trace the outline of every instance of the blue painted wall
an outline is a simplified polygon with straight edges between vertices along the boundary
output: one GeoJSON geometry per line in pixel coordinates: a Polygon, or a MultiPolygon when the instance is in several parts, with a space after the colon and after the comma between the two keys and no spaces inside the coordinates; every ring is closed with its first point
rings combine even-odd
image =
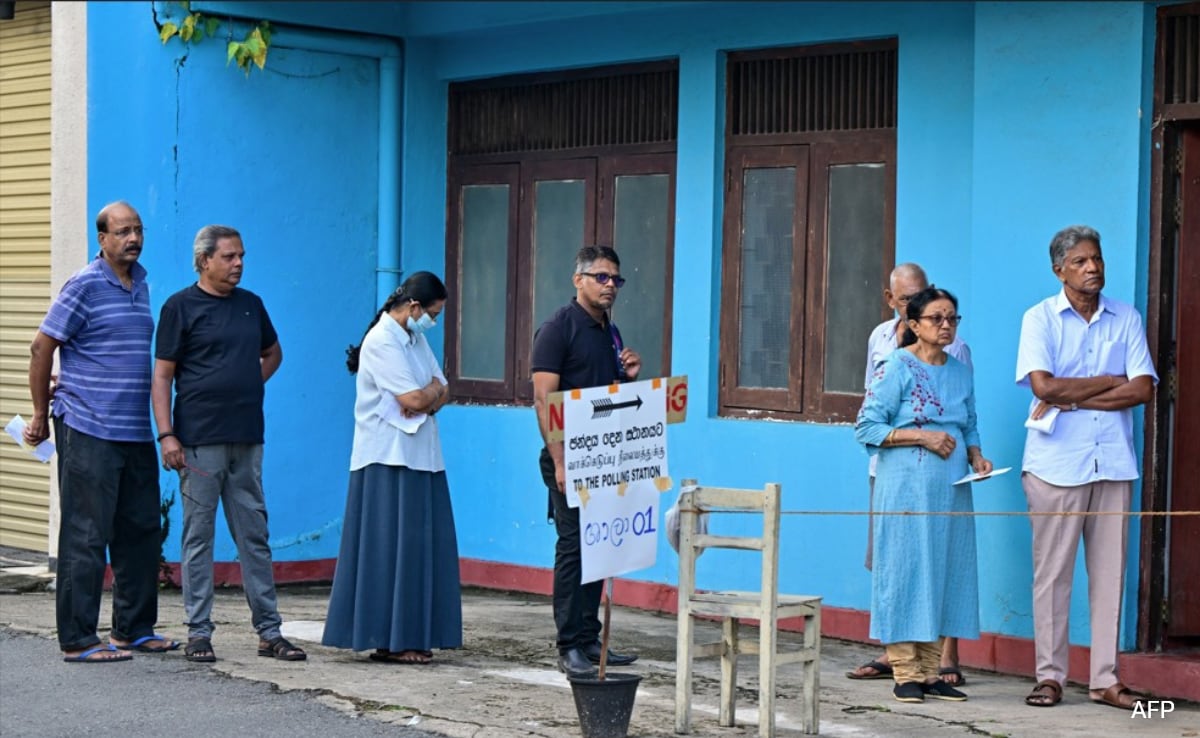
{"type": "MultiPolygon", "coordinates": [[[[976,341],[976,383],[989,392],[982,430],[996,459],[1019,461],[1025,436],[1020,431],[1031,393],[1014,385],[1016,348],[1023,309],[1058,290],[1061,285],[1051,271],[1048,250],[1050,238],[1061,226],[1086,222],[1101,231],[1107,267],[1106,294],[1144,307],[1148,231],[1143,214],[1149,211],[1144,162],[1148,161],[1149,141],[1141,110],[1150,78],[1143,65],[1144,25],[1154,20],[1138,3],[1089,4],[981,3],[976,12],[974,116],[975,140],[971,238],[976,256],[971,263],[971,293],[997,307],[989,314],[971,309],[972,335],[988,335],[988,341],[976,341]],[[976,315],[984,319],[982,334],[975,332],[976,315]]],[[[998,559],[992,574],[981,578],[981,601],[986,629],[1023,636],[1032,633],[1030,533],[1025,519],[992,519],[978,525],[980,550],[998,559]]],[[[976,491],[977,509],[998,510],[1023,509],[1025,496],[1013,475],[976,491]]],[[[1132,647],[1135,628],[1139,526],[1136,518],[1130,526],[1123,642],[1132,647]]],[[[1090,641],[1086,583],[1080,556],[1072,599],[1071,638],[1076,644],[1090,641]]],[[[1133,508],[1140,509],[1140,486],[1136,486],[1133,508]]],[[[1140,453],[1141,422],[1134,431],[1140,453]]]]}
{"type": "MultiPolygon", "coordinates": [[[[530,30],[507,28],[426,42],[406,60],[421,59],[442,82],[512,73],[671,57],[681,60],[676,237],[673,372],[691,376],[691,417],[670,431],[673,474],[725,485],[756,486],[768,480],[783,482],[786,511],[865,510],[865,459],[848,426],[718,419],[715,388],[720,280],[722,54],[726,50],[895,35],[900,39],[897,201],[897,259],[922,262],[935,282],[957,292],[968,320],[962,332],[975,349],[984,448],[998,464],[1019,467],[1024,438],[1023,413],[1028,398],[1012,382],[1022,311],[1057,288],[1044,251],[1054,230],[1075,221],[1090,222],[1105,234],[1112,295],[1131,300],[1144,279],[1145,230],[1136,228],[1146,205],[1143,165],[1148,136],[1137,114],[1148,76],[1143,61],[1145,11],[1140,3],[1088,4],[742,4],[653,11],[630,18],[591,18],[586,24],[558,20],[530,30]]],[[[531,409],[460,407],[446,409],[443,423],[464,556],[549,567],[554,533],[543,521],[544,492],[533,461],[539,445],[531,409]]],[[[861,567],[866,525],[861,517],[787,516],[781,560],[781,590],[821,593],[829,605],[867,609],[870,577],[861,567]]],[[[1025,517],[980,518],[982,626],[986,631],[1031,637],[1030,534],[1025,517]]],[[[445,231],[436,199],[407,190],[405,230],[427,236],[406,241],[405,263],[439,263],[445,231]]],[[[979,510],[1021,512],[1026,508],[1017,473],[975,488],[979,510]]],[[[1085,579],[1079,574],[1073,608],[1072,642],[1088,643],[1085,579]]],[[[676,556],[663,544],[657,565],[636,577],[647,581],[675,583],[676,556]]],[[[749,573],[740,567],[714,567],[712,585],[746,585],[749,573]]],[[[1128,605],[1136,603],[1136,524],[1131,541],[1128,605]]],[[[439,111],[445,108],[445,86],[437,85],[421,107],[439,111]]],[[[1135,619],[1126,616],[1125,645],[1131,646],[1135,619]]]]}
{"type": "MultiPolygon", "coordinates": [[[[197,280],[192,267],[192,238],[202,225],[219,222],[240,229],[248,256],[242,286],[261,295],[280,335],[285,361],[267,387],[264,480],[276,559],[298,560],[337,556],[352,431],[353,378],[344,370],[344,347],[359,340],[375,308],[379,91],[378,61],[371,58],[279,48],[271,50],[268,70],[247,76],[225,64],[224,42],[215,38],[185,49],[177,39],[164,46],[157,37],[149,3],[90,3],[89,8],[89,209],[94,212],[111,199],[126,199],[140,211],[147,231],[142,263],[148,268],[154,314],[169,295],[197,280]]],[[[165,555],[178,561],[181,502],[175,473],[162,475],[163,495],[176,498],[165,555]]],[[[215,555],[218,561],[236,560],[236,550],[222,522],[218,527],[215,555]]]]}
{"type": "MultiPolygon", "coordinates": [[[[866,457],[848,426],[723,419],[715,416],[720,286],[723,53],[729,50],[891,36],[900,38],[896,258],[922,262],[935,282],[958,293],[966,320],[962,332],[974,349],[984,450],[999,465],[1020,467],[1026,394],[1012,384],[1016,345],[1022,311],[1057,289],[1045,251],[1052,232],[1072,222],[1089,222],[1104,234],[1111,295],[1145,304],[1148,128],[1138,109],[1147,103],[1151,14],[1141,3],[738,3],[687,3],[488,3],[344,4],[326,25],[404,36],[400,268],[445,271],[445,93],[451,80],[674,57],[681,63],[676,205],[673,373],[690,375],[690,419],[670,430],[672,475],[721,485],[752,486],[779,480],[788,511],[866,510],[866,457]]],[[[246,239],[251,258],[246,285],[263,293],[285,336],[285,369],[270,388],[267,484],[276,541],[339,527],[349,442],[352,385],[338,362],[341,347],[358,337],[372,308],[370,215],[376,206],[375,179],[351,174],[372,165],[372,76],[347,60],[332,79],[317,76],[302,83],[256,72],[249,82],[224,67],[220,52],[194,52],[180,71],[180,129],[196,140],[181,144],[181,174],[174,176],[176,46],[160,47],[142,4],[93,4],[91,193],[95,206],[118,194],[141,206],[151,234],[146,255],[158,302],[190,279],[186,247],[197,225],[221,217],[260,228],[246,239]],[[220,175],[260,146],[302,158],[311,174],[293,173],[270,192],[227,183],[220,175]],[[288,217],[301,210],[311,225],[337,224],[322,247],[288,217]],[[313,127],[285,125],[263,135],[258,116],[297,121],[322,115],[313,127]],[[309,290],[267,282],[265,264],[279,265],[309,290]],[[222,102],[206,118],[194,98],[205,93],[222,102]],[[294,114],[255,112],[262,95],[294,114]],[[127,36],[118,55],[102,51],[106,38],[127,36]],[[294,465],[279,458],[287,448],[298,448],[294,465]],[[305,247],[308,261],[286,266],[305,247]]],[[[534,463],[540,444],[531,408],[451,406],[440,417],[463,557],[540,567],[551,567],[554,533],[545,520],[545,492],[534,463]]],[[[870,577],[861,567],[867,532],[863,517],[788,515],[781,554],[781,590],[822,594],[830,606],[867,609],[870,577]]],[[[985,630],[1030,638],[1030,536],[1024,516],[979,519],[982,625],[985,630]]],[[[976,509],[993,512],[1025,511],[1017,473],[975,487],[976,509]]],[[[704,559],[712,586],[747,585],[750,569],[726,559],[704,559]]],[[[334,556],[332,535],[277,551],[284,560],[334,556]]],[[[677,558],[663,542],[656,565],[635,578],[675,584],[677,558]]],[[[1071,640],[1088,643],[1084,580],[1078,576],[1071,640]]],[[[286,13],[287,3],[212,3],[257,17],[286,13]]],[[[1136,602],[1137,525],[1131,527],[1127,608],[1136,602]]],[[[302,75],[328,69],[324,56],[295,54],[302,75]]],[[[314,3],[295,11],[317,25],[330,6],[314,3]]],[[[1133,617],[1125,617],[1125,646],[1132,646],[1133,617]]],[[[272,52],[269,69],[287,59],[272,52]]]]}

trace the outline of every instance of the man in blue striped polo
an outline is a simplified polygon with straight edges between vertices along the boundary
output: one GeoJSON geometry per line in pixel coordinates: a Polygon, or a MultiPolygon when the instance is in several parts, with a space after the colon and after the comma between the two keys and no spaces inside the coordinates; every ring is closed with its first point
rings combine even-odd
{"type": "Polygon", "coordinates": [[[101,208],[96,221],[100,252],[94,260],[67,281],[42,322],[32,344],[29,378],[34,410],[23,436],[31,445],[47,439],[52,421],[56,440],[61,514],[56,586],[56,618],[60,646],[66,662],[101,663],[130,660],[130,650],[157,652],[175,649],[179,644],[153,633],[157,617],[157,575],[160,552],[160,504],[157,459],[149,412],[151,375],[150,346],[154,325],[150,310],[146,271],[138,262],[143,246],[143,227],[139,215],[128,203],[116,202],[101,208]],[[114,577],[112,626],[107,644],[102,645],[97,632],[107,548],[114,577]],[[51,374],[55,350],[61,358],[51,415],[51,374]]]}

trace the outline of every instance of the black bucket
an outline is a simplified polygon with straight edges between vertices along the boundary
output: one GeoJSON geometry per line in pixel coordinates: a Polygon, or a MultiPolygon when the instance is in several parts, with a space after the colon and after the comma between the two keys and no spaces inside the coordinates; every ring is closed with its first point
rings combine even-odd
{"type": "Polygon", "coordinates": [[[569,677],[580,723],[583,738],[626,738],[637,688],[642,676],[634,674],[608,673],[603,681],[595,677],[569,677]]]}

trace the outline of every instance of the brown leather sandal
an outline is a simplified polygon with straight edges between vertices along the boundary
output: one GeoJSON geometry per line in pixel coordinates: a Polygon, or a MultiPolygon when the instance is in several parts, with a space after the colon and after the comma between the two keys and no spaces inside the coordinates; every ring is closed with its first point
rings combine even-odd
{"type": "Polygon", "coordinates": [[[1050,707],[1058,704],[1062,698],[1062,686],[1057,681],[1048,679],[1039,682],[1025,699],[1027,705],[1038,707],[1050,707]]]}
{"type": "Polygon", "coordinates": [[[1146,700],[1147,696],[1134,691],[1118,681],[1102,692],[1095,690],[1090,691],[1091,701],[1126,710],[1131,710],[1138,706],[1142,701],[1146,700]]]}

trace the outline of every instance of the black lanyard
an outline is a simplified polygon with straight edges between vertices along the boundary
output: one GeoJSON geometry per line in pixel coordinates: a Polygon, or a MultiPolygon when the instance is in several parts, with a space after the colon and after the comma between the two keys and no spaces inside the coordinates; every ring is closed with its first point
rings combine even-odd
{"type": "Polygon", "coordinates": [[[615,361],[617,371],[616,376],[619,381],[626,378],[624,367],[621,357],[621,353],[623,349],[623,343],[620,334],[615,325],[610,319],[608,322],[608,328],[612,341],[612,347],[614,351],[615,361]]]}

